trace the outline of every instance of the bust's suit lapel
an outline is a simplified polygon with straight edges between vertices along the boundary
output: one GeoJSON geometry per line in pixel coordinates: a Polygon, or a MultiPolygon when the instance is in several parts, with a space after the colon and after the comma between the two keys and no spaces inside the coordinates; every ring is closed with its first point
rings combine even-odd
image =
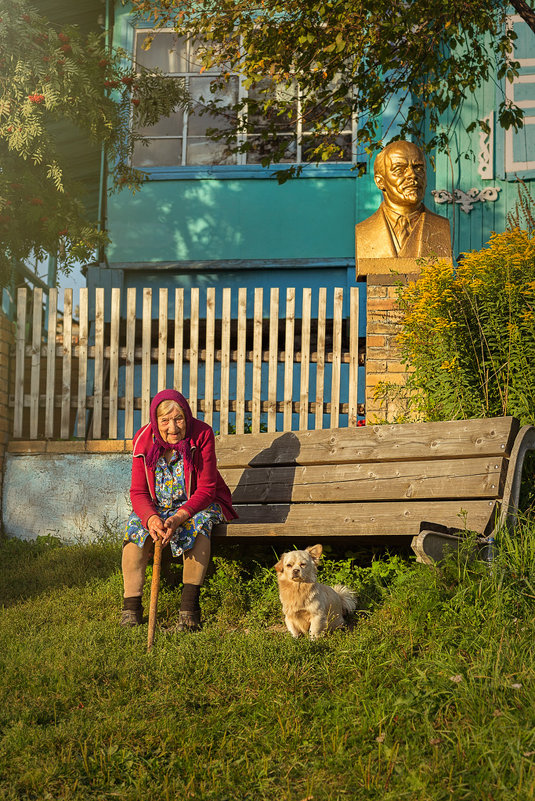
{"type": "Polygon", "coordinates": [[[381,218],[384,228],[385,233],[384,242],[385,253],[380,256],[387,257],[395,257],[398,255],[393,238],[391,229],[383,209],[383,205],[382,203],[377,213],[380,213],[381,218]]]}

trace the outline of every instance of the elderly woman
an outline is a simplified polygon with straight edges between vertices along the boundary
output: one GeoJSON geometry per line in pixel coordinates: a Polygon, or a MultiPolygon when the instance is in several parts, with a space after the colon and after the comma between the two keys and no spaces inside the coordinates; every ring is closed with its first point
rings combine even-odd
{"type": "Polygon", "coordinates": [[[190,407],[183,395],[174,390],[163,390],[156,395],[150,406],[150,422],[136,433],[133,442],[132,479],[130,493],[133,511],[127,522],[122,557],[124,600],[121,625],[134,626],[142,622],[143,611],[141,603],[146,567],[154,549],[154,542],[160,539],[163,546],[170,545],[173,556],[183,555],[183,589],[177,631],[196,630],[200,628],[199,592],[205,577],[210,555],[210,536],[213,525],[238,517],[231,504],[231,493],[217,470],[214,433],[209,425],[193,417],[190,407]]]}

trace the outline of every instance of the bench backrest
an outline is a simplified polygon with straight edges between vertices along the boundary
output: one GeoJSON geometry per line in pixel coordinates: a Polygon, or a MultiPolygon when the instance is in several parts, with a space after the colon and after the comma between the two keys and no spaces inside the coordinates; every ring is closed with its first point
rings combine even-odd
{"type": "Polygon", "coordinates": [[[231,489],[241,520],[219,528],[216,533],[241,536],[284,535],[300,536],[355,535],[392,536],[417,534],[422,520],[484,532],[493,520],[497,501],[502,498],[510,452],[520,425],[514,417],[417,424],[385,425],[325,430],[219,436],[216,445],[219,469],[231,489]]]}

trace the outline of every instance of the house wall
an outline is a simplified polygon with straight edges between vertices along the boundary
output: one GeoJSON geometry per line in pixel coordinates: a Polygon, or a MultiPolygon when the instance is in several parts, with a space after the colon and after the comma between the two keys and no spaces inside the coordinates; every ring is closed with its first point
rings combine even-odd
{"type": "Polygon", "coordinates": [[[50,441],[12,442],[6,454],[3,493],[2,523],[6,534],[23,539],[34,539],[38,536],[54,535],[65,541],[90,541],[102,534],[105,523],[118,532],[122,528],[131,511],[129,496],[131,465],[131,441],[110,440],[82,442],[54,442],[50,441]]]}
{"type": "MultiPolygon", "coordinates": [[[[280,185],[274,175],[275,167],[247,166],[173,167],[148,170],[149,179],[133,197],[127,190],[111,196],[108,201],[108,224],[112,242],[107,252],[109,266],[121,268],[126,263],[151,262],[156,272],[164,262],[187,261],[321,259],[354,260],[354,224],[375,210],[381,198],[370,174],[360,178],[348,164],[305,165],[301,176],[280,185]]],[[[134,41],[134,21],[126,6],[115,4],[114,44],[132,53],[134,41]]],[[[270,284],[275,286],[281,274],[274,274],[270,284]]],[[[190,283],[196,277],[190,273],[190,283]]],[[[202,269],[198,274],[202,282],[202,269]]]]}
{"type": "Polygon", "coordinates": [[[450,113],[444,115],[443,128],[452,132],[450,153],[436,154],[436,189],[461,190],[466,193],[472,189],[481,191],[496,189],[497,200],[474,201],[471,212],[463,210],[461,203],[434,206],[436,210],[449,217],[454,235],[454,254],[480,249],[488,242],[492,232],[503,232],[507,225],[507,217],[515,208],[519,195],[518,180],[525,181],[532,194],[535,175],[535,62],[533,58],[535,36],[527,24],[518,16],[511,15],[510,21],[517,36],[511,58],[519,63],[519,76],[513,82],[490,80],[464,101],[462,111],[456,121],[450,113]],[[524,111],[524,127],[517,132],[502,130],[497,119],[497,111],[506,96],[524,111]],[[471,122],[480,119],[486,119],[490,127],[490,134],[482,133],[479,128],[467,135],[466,128],[471,122]]]}

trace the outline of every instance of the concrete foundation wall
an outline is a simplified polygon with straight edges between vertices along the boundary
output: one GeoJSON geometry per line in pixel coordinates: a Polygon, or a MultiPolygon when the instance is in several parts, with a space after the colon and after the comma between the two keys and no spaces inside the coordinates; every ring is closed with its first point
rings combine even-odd
{"type": "Polygon", "coordinates": [[[66,541],[90,541],[105,533],[107,523],[113,530],[122,531],[131,510],[129,495],[131,463],[130,443],[120,441],[111,443],[113,450],[106,452],[106,442],[93,443],[100,448],[98,452],[93,451],[90,443],[60,443],[56,442],[10,443],[5,460],[2,519],[5,533],[23,539],[34,539],[38,536],[54,535],[66,541]]]}

